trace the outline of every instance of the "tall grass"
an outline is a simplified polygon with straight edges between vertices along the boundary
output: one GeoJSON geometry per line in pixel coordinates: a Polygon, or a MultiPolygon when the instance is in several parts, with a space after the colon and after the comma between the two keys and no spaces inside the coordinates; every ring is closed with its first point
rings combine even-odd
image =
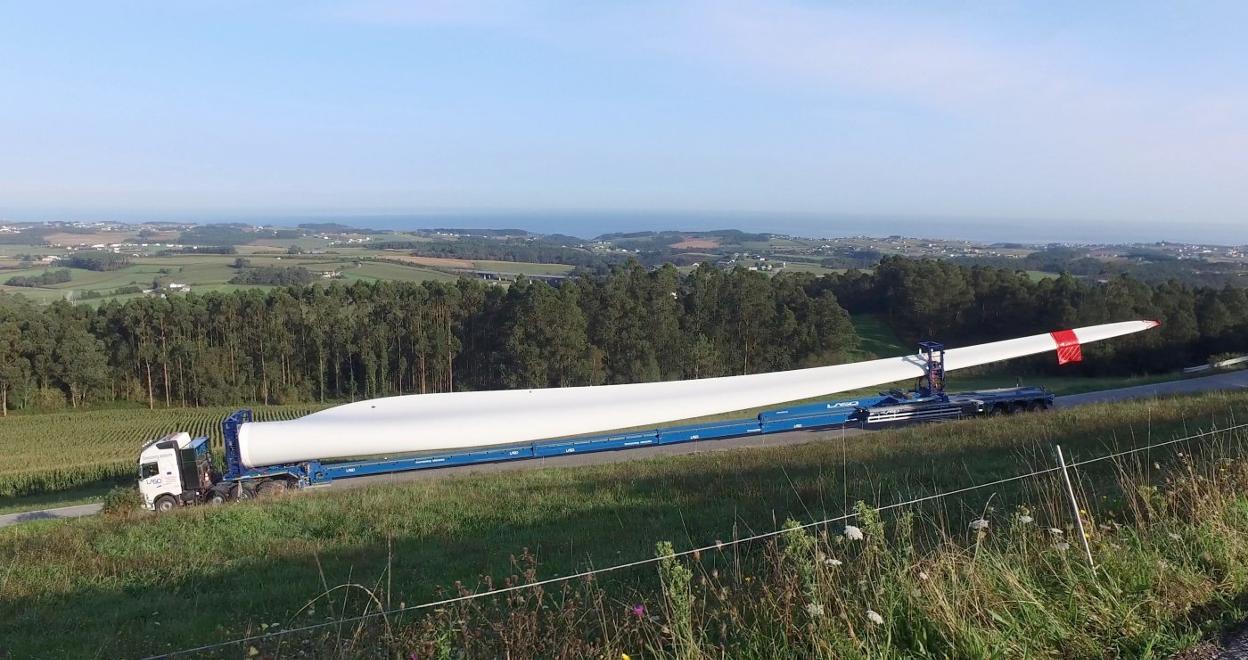
{"type": "MultiPolygon", "coordinates": [[[[411,652],[416,657],[656,657],[685,659],[709,657],[788,658],[982,657],[1165,657],[1244,619],[1248,589],[1248,433],[1224,433],[1202,449],[1182,446],[1144,460],[1138,455],[1118,459],[1113,482],[1085,483],[1084,520],[1095,565],[1085,561],[1063,485],[1048,477],[1023,505],[987,509],[966,527],[930,506],[883,514],[858,502],[851,535],[843,523],[814,529],[788,519],[782,535],[751,549],[730,548],[684,561],[672,557],[671,544],[660,543],[651,584],[622,598],[595,582],[583,581],[556,589],[463,601],[423,613],[391,635],[362,623],[345,653],[411,652]],[[519,621],[529,633],[519,639],[510,630],[519,621]]],[[[531,564],[512,581],[532,580],[538,571],[531,564]]],[[[279,652],[291,643],[271,641],[264,649],[279,652]]]]}
{"type": "MultiPolygon", "coordinates": [[[[966,421],[843,438],[834,433],[812,433],[810,445],[727,451],[570,469],[544,469],[299,494],[270,501],[179,511],[161,518],[130,511],[98,518],[0,528],[0,643],[18,657],[135,656],[307,624],[429,600],[441,594],[477,593],[496,584],[530,581],[655,556],[655,542],[668,541],[676,552],[779,529],[786,519],[809,521],[839,516],[865,501],[865,510],[1052,466],[1055,441],[1078,460],[1248,419],[1248,392],[1083,408],[1043,415],[966,421]],[[317,597],[342,583],[368,588],[347,588],[317,597]]],[[[400,614],[364,627],[332,625],[329,635],[295,636],[283,646],[257,642],[259,652],[304,652],[313,656],[463,652],[469,657],[617,654],[712,654],[722,646],[731,656],[833,653],[815,644],[807,604],[823,607],[820,627],[864,642],[856,653],[885,656],[889,649],[959,649],[1006,634],[989,612],[1007,621],[1041,615],[1054,620],[1048,630],[1088,637],[1054,591],[1036,591],[1043,610],[953,579],[991,564],[1028,569],[1029,588],[1059,589],[1073,581],[1051,571],[1065,565],[1078,578],[1078,546],[1060,553],[1041,527],[1067,528],[1073,521],[1048,480],[1030,478],[911,508],[909,528],[891,510],[880,517],[881,534],[862,521],[853,523],[868,533],[863,543],[845,542],[838,526],[815,531],[811,543],[757,542],[704,553],[694,561],[672,557],[666,579],[654,565],[603,575],[592,581],[492,596],[440,612],[400,614]],[[922,590],[916,567],[950,588],[948,613],[984,618],[979,638],[930,622],[915,630],[899,627],[915,607],[898,584],[922,590]],[[803,573],[792,564],[812,551],[844,563],[803,573]],[[676,612],[685,589],[672,580],[688,570],[689,628],[676,612]],[[967,525],[982,516],[990,525],[981,539],[967,525]],[[802,629],[793,644],[784,641],[790,622],[802,629]],[[886,623],[869,625],[864,607],[878,612],[886,623]],[[1026,505],[1031,526],[1013,516],[1026,505]]],[[[1236,572],[1213,572],[1240,552],[1241,529],[1229,512],[1212,531],[1180,526],[1178,495],[1168,495],[1194,445],[1154,451],[1135,466],[1104,461],[1078,468],[1080,495],[1099,561],[1116,571],[1109,541],[1125,547],[1135,529],[1142,539],[1165,540],[1168,532],[1223,545],[1184,568],[1182,584],[1193,584],[1189,623],[1156,624],[1158,648],[1178,647],[1243,592],[1236,572]],[[1158,491],[1157,501],[1147,510],[1123,475],[1158,491]]],[[[1143,592],[1153,596],[1152,573],[1138,571],[1109,594],[1129,604],[1143,592]]],[[[1234,512],[1241,484],[1228,478],[1202,483],[1227,493],[1226,510],[1234,512]]],[[[1241,438],[1223,439],[1225,458],[1237,458],[1241,438]]],[[[1181,610],[1139,607],[1152,621],[1181,610]]],[[[1097,611],[1103,631],[1122,610],[1097,611]]],[[[213,652],[236,657],[246,646],[213,652]]],[[[1016,578],[996,571],[1000,585],[1016,578]]],[[[1203,491],[1188,498],[1216,500],[1203,491]]]]}

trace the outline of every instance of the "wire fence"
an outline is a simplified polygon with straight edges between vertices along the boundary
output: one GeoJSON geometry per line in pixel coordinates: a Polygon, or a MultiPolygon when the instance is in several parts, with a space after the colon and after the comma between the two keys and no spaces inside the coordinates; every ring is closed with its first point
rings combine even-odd
{"type": "MultiPolygon", "coordinates": [[[[371,619],[444,606],[554,584],[566,582],[660,562],[666,559],[685,557],[718,550],[733,546],[776,537],[797,529],[807,529],[850,520],[860,516],[859,512],[850,512],[838,516],[826,518],[783,529],[765,532],[677,552],[671,555],[653,557],[505,587],[370,613],[245,637],[149,656],[144,660],[154,660],[200,653],[224,647],[277,638],[334,626],[356,623],[371,619]]],[[[931,501],[1062,471],[1063,467],[1056,466],[961,488],[876,507],[874,511],[885,511],[908,507],[931,501]]],[[[1078,467],[1215,435],[1248,429],[1248,422],[1221,429],[1214,429],[1179,438],[1138,447],[1066,464],[1067,469],[1078,467]]]]}

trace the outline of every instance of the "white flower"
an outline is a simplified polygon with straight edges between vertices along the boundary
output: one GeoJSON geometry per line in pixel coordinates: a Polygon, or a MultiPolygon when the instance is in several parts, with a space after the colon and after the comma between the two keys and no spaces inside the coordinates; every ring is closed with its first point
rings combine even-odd
{"type": "Polygon", "coordinates": [[[930,578],[929,574],[924,571],[920,571],[918,574],[918,578],[922,581],[926,581],[930,578]]]}
{"type": "Polygon", "coordinates": [[[1052,534],[1056,536],[1062,535],[1064,534],[1064,530],[1057,528],[1049,528],[1048,531],[1052,534]]]}
{"type": "Polygon", "coordinates": [[[1056,544],[1056,548],[1061,551],[1065,551],[1069,549],[1070,546],[1069,543],[1063,542],[1059,542],[1056,544]]]}
{"type": "Polygon", "coordinates": [[[981,518],[973,521],[969,525],[972,530],[979,531],[986,530],[989,526],[989,522],[986,520],[981,518]]]}
{"type": "Polygon", "coordinates": [[[868,619],[873,623],[881,626],[884,622],[884,618],[878,613],[873,610],[869,609],[866,614],[868,619]]]}
{"type": "Polygon", "coordinates": [[[1031,524],[1034,520],[1032,516],[1023,514],[1018,516],[1018,522],[1025,524],[1031,524]]]}
{"type": "Polygon", "coordinates": [[[822,605],[817,603],[807,603],[805,609],[808,615],[813,618],[821,617],[824,613],[824,609],[822,605]]]}
{"type": "Polygon", "coordinates": [[[864,535],[861,529],[855,526],[847,525],[844,530],[844,536],[850,540],[859,541],[864,539],[864,535]]]}
{"type": "Polygon", "coordinates": [[[826,565],[830,567],[835,567],[840,566],[844,563],[842,561],[834,558],[827,558],[824,560],[826,565]]]}

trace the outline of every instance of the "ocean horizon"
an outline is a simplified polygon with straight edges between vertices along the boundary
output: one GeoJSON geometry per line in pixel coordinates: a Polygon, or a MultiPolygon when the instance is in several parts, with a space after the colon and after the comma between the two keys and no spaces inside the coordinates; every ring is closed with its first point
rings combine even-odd
{"type": "Polygon", "coordinates": [[[812,238],[832,238],[852,236],[884,237],[898,235],[913,238],[973,241],[983,243],[1020,243],[1031,244],[1074,243],[1107,244],[1166,242],[1195,244],[1248,245],[1248,228],[1214,223],[1104,223],[1092,221],[921,217],[897,215],[861,215],[724,212],[526,211],[343,212],[321,211],[278,213],[252,212],[38,211],[0,212],[0,222],[85,221],[149,222],[154,221],[209,223],[240,222],[292,227],[302,223],[338,223],[354,227],[403,231],[445,228],[470,229],[518,229],[540,234],[563,234],[589,240],[602,234],[650,231],[704,231],[734,229],[751,233],[767,233],[812,238]]]}

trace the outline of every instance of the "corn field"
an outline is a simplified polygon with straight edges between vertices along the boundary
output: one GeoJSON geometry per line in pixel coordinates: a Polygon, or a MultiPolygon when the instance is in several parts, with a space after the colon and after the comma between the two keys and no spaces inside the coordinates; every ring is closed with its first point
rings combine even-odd
{"type": "MultiPolygon", "coordinates": [[[[218,457],[222,446],[221,421],[236,408],[218,407],[214,408],[190,408],[106,410],[65,412],[11,416],[0,420],[0,497],[18,497],[67,490],[103,481],[118,480],[136,475],[138,453],[143,443],[171,432],[186,431],[193,437],[208,436],[218,457]]],[[[321,408],[317,406],[261,406],[254,409],[257,421],[285,420],[303,416],[321,408]]]]}

